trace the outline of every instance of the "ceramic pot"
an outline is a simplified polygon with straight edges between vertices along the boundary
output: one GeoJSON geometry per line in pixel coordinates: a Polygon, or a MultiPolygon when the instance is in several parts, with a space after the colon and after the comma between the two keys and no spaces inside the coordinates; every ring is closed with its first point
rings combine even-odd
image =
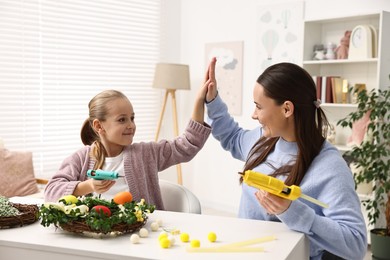
{"type": "Polygon", "coordinates": [[[384,229],[376,228],[377,229],[372,229],[370,232],[371,239],[371,243],[372,259],[375,260],[390,260],[390,236],[385,236],[383,235],[384,231],[384,229]]]}

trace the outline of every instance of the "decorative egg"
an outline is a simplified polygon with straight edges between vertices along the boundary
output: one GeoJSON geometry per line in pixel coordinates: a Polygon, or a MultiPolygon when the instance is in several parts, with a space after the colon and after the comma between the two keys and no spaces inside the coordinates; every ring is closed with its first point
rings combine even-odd
{"type": "Polygon", "coordinates": [[[139,231],[139,236],[142,237],[148,237],[149,233],[147,229],[145,228],[141,228],[139,231]]]}
{"type": "Polygon", "coordinates": [[[140,242],[140,238],[139,235],[135,234],[132,234],[130,238],[131,243],[136,244],[140,242]]]}
{"type": "Polygon", "coordinates": [[[109,208],[105,206],[101,205],[97,205],[93,207],[92,210],[93,211],[97,211],[95,212],[101,213],[101,212],[108,216],[109,217],[111,216],[111,212],[109,208]]]}
{"type": "Polygon", "coordinates": [[[152,222],[150,228],[151,226],[151,230],[153,231],[157,231],[159,228],[159,224],[156,222],[152,222]]]}

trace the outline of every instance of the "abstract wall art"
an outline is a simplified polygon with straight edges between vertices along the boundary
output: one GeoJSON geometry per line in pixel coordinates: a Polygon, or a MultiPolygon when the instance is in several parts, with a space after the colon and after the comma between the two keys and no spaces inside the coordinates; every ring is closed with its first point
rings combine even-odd
{"type": "Polygon", "coordinates": [[[206,63],[206,69],[212,57],[217,57],[216,70],[216,77],[218,84],[218,91],[220,96],[227,104],[229,111],[232,115],[241,115],[242,109],[242,90],[243,48],[243,41],[239,41],[235,42],[207,43],[205,47],[206,63]]]}

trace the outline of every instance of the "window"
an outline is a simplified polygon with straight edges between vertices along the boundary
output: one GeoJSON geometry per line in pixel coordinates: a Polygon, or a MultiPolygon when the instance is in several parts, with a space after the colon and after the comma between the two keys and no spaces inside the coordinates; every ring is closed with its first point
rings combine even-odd
{"type": "Polygon", "coordinates": [[[0,0],[0,136],[6,148],[13,150],[27,150],[33,152],[35,176],[48,178],[55,173],[64,159],[82,146],[79,133],[84,120],[88,118],[88,102],[94,95],[105,89],[117,89],[125,93],[133,104],[135,110],[137,127],[135,142],[142,140],[148,141],[154,138],[159,108],[159,93],[151,88],[155,64],[159,59],[160,33],[160,0],[102,0],[96,1],[82,0],[0,0]]]}

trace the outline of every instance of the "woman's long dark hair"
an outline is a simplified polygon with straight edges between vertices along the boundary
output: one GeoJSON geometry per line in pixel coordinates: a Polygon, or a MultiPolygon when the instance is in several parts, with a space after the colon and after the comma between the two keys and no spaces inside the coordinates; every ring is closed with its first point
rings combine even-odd
{"type": "MultiPolygon", "coordinates": [[[[297,65],[290,63],[278,63],[267,68],[259,77],[257,81],[264,89],[265,95],[274,100],[276,104],[281,105],[286,101],[291,101],[294,105],[294,112],[295,134],[298,150],[296,160],[280,167],[275,169],[273,176],[282,175],[287,175],[286,185],[299,185],[313,160],[319,153],[326,137],[325,134],[329,125],[326,117],[322,109],[316,105],[317,101],[315,84],[310,74],[302,68],[297,65]]],[[[269,153],[273,151],[276,143],[280,137],[266,138],[262,136],[252,148],[244,167],[244,171],[252,169],[265,161],[269,153]]]]}

